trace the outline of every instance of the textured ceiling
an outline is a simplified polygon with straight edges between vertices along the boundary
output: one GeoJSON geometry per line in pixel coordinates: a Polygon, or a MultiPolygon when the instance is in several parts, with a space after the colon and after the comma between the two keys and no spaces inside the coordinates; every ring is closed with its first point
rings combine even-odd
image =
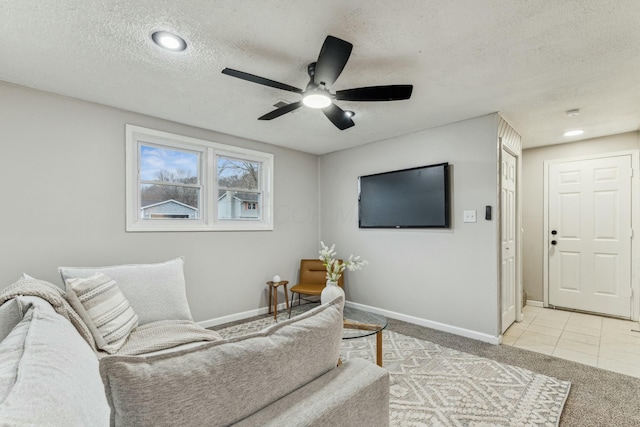
{"type": "Polygon", "coordinates": [[[55,0],[0,0],[0,80],[20,85],[317,154],[330,152],[498,111],[522,134],[525,148],[570,141],[561,134],[570,128],[585,128],[583,139],[640,129],[640,0],[404,0],[399,2],[363,0],[292,1],[208,0],[55,0]],[[258,85],[220,74],[226,66],[303,88],[308,80],[306,65],[315,60],[328,33],[354,44],[351,58],[332,90],[391,84],[414,84],[413,97],[407,101],[364,103],[337,101],[341,107],[355,111],[355,127],[340,132],[319,111],[303,108],[271,121],[257,121],[279,101],[298,101],[297,94],[258,85]],[[164,52],[150,41],[151,32],[162,29],[176,32],[186,39],[190,47],[183,53],[164,52]],[[581,108],[579,117],[566,118],[566,109],[581,108]]]}

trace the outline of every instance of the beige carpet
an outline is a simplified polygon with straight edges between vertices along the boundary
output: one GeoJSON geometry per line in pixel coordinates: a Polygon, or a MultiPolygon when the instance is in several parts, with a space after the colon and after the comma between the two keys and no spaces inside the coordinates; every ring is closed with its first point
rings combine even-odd
{"type": "MultiPolygon", "coordinates": [[[[437,345],[430,342],[410,337],[391,331],[384,331],[383,344],[383,365],[390,373],[390,425],[398,426],[557,426],[570,388],[570,383],[524,369],[437,345]]],[[[364,358],[373,361],[375,357],[375,337],[342,340],[341,357],[345,360],[356,357],[364,358]]],[[[224,337],[238,336],[259,330],[273,323],[273,318],[268,317],[238,324],[218,330],[224,337]]]]}

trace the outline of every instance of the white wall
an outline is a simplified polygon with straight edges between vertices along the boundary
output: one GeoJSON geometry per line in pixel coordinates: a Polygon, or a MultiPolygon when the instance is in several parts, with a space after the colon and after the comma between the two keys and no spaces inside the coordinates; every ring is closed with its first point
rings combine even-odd
{"type": "Polygon", "coordinates": [[[370,263],[361,271],[347,273],[345,287],[348,299],[354,302],[494,337],[498,337],[498,260],[497,183],[498,179],[497,150],[498,114],[492,114],[364,146],[325,155],[320,158],[321,237],[326,244],[336,243],[339,256],[346,257],[351,253],[360,255],[370,263]],[[437,163],[448,162],[451,166],[451,229],[394,230],[358,228],[357,176],[437,163]],[[462,223],[463,210],[477,210],[478,223],[462,223]],[[488,222],[484,219],[485,204],[494,208],[494,219],[488,222]]]}
{"type": "Polygon", "coordinates": [[[639,132],[634,132],[627,133],[563,144],[528,149],[523,151],[523,227],[524,231],[523,242],[523,284],[528,300],[543,301],[543,226],[544,222],[543,199],[544,161],[629,150],[639,148],[639,132]]]}
{"type": "Polygon", "coordinates": [[[0,178],[2,185],[0,220],[0,289],[14,282],[22,272],[60,284],[57,266],[89,266],[131,263],[157,262],[180,256],[186,256],[187,295],[196,321],[200,321],[255,309],[266,304],[265,282],[276,274],[294,282],[300,257],[315,256],[318,247],[317,156],[187,126],[146,116],[0,83],[0,178]],[[275,157],[275,223],[273,232],[215,232],[125,233],[125,127],[126,123],[273,153],[275,157]]]}

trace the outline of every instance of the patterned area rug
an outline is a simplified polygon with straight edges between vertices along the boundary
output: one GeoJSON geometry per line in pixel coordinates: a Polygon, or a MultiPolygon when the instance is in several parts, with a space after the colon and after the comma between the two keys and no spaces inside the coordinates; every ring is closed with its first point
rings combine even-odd
{"type": "MultiPolygon", "coordinates": [[[[570,388],[570,383],[526,370],[437,345],[433,343],[385,330],[383,334],[383,365],[390,373],[390,426],[468,426],[478,427],[501,426],[557,426],[570,388]]],[[[341,360],[357,357],[375,361],[375,336],[365,338],[342,340],[341,360]]],[[[274,322],[273,318],[265,318],[217,330],[225,338],[258,331],[274,322]]]]}

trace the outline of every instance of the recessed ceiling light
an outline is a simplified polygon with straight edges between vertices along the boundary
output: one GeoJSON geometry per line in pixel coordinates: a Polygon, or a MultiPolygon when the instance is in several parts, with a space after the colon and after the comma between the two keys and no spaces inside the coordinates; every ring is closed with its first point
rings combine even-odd
{"type": "Polygon", "coordinates": [[[164,31],[157,31],[152,34],[152,38],[155,43],[159,46],[167,50],[177,52],[185,50],[187,46],[186,41],[180,37],[174,34],[164,31]]]}
{"type": "Polygon", "coordinates": [[[312,92],[306,95],[305,95],[302,101],[307,106],[311,108],[320,109],[328,107],[331,103],[331,98],[327,95],[323,93],[316,92],[312,92]]]}
{"type": "Polygon", "coordinates": [[[571,109],[566,111],[566,116],[569,117],[574,117],[579,115],[580,114],[580,110],[576,108],[577,109],[571,109]]]}
{"type": "Polygon", "coordinates": [[[571,130],[564,133],[564,136],[568,137],[582,135],[584,132],[585,131],[581,129],[577,129],[575,130],[571,130]]]}

